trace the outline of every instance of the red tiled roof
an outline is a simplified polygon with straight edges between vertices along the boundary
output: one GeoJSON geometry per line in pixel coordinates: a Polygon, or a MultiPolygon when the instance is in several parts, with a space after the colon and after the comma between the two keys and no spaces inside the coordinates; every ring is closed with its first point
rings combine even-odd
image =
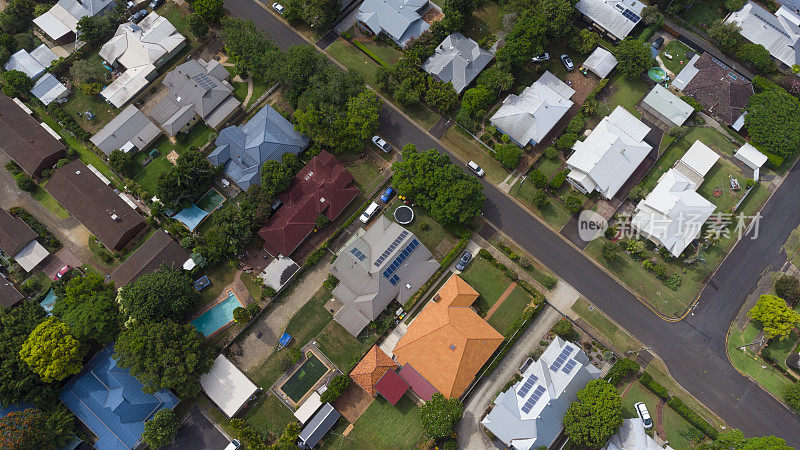
{"type": "Polygon", "coordinates": [[[334,156],[323,150],[319,155],[315,156],[294,178],[289,188],[277,198],[284,204],[258,233],[264,240],[264,248],[271,254],[289,256],[315,228],[315,219],[323,213],[331,222],[336,219],[360,192],[359,188],[353,183],[353,177],[334,156]]]}
{"type": "Polygon", "coordinates": [[[376,345],[374,345],[350,373],[350,377],[359,385],[371,396],[375,397],[376,393],[375,386],[387,371],[394,371],[398,366],[391,358],[376,345]]]}
{"type": "Polygon", "coordinates": [[[393,370],[388,370],[381,378],[375,386],[376,391],[379,393],[388,401],[393,405],[396,405],[399,400],[409,388],[409,384],[405,381],[393,370]]]}
{"type": "Polygon", "coordinates": [[[438,392],[432,385],[409,364],[405,364],[400,370],[399,375],[402,379],[408,383],[412,391],[424,401],[429,401],[433,394],[438,392]]]}

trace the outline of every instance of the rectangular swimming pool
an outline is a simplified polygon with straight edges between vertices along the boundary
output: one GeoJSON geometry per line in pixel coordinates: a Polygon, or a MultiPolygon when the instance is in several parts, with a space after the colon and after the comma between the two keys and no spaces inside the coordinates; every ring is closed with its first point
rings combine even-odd
{"type": "Polygon", "coordinates": [[[217,209],[225,201],[225,197],[219,193],[219,192],[212,188],[194,203],[197,207],[209,213],[211,213],[217,209]]]}
{"type": "Polygon", "coordinates": [[[307,359],[280,388],[293,402],[298,403],[302,398],[322,377],[328,371],[328,367],[315,355],[309,351],[307,359]]]}
{"type": "Polygon", "coordinates": [[[191,321],[191,324],[195,326],[204,336],[209,336],[228,324],[233,321],[233,310],[237,307],[243,306],[239,299],[233,291],[229,289],[227,297],[204,312],[191,321]]]}

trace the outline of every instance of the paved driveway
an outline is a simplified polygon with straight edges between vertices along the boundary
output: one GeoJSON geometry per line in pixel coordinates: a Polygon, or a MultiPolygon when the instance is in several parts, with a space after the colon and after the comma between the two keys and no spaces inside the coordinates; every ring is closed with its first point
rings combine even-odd
{"type": "Polygon", "coordinates": [[[167,450],[223,450],[230,442],[228,438],[218,429],[213,424],[200,410],[195,406],[181,426],[175,439],[171,445],[164,447],[167,450]]]}

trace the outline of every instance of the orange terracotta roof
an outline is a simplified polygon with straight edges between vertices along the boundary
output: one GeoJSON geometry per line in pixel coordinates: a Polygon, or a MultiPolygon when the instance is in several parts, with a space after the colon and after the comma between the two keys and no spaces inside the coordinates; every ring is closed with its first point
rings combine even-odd
{"type": "Polygon", "coordinates": [[[350,377],[370,395],[374,397],[377,393],[375,386],[381,378],[387,371],[395,369],[398,365],[384,352],[375,344],[350,373],[350,377]]]}
{"type": "Polygon", "coordinates": [[[430,302],[412,323],[393,351],[400,365],[408,363],[447,398],[459,397],[469,385],[477,373],[503,341],[503,336],[493,328],[469,307],[479,295],[456,274],[440,290],[435,300],[430,302]]]}

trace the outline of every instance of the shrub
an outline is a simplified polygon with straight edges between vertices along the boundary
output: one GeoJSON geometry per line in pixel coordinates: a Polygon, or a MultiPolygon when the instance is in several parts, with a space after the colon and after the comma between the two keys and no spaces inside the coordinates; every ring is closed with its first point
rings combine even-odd
{"type": "Polygon", "coordinates": [[[534,194],[531,200],[534,205],[540,210],[548,204],[547,196],[543,190],[538,189],[534,194]]]}
{"type": "Polygon", "coordinates": [[[557,140],[556,145],[560,150],[564,151],[570,149],[574,145],[578,138],[578,135],[573,133],[565,133],[557,140]]]}
{"type": "Polygon", "coordinates": [[[573,326],[572,322],[565,318],[563,318],[555,324],[551,330],[554,333],[558,336],[567,341],[573,341],[577,340],[580,336],[575,330],[573,326]]]}
{"type": "Polygon", "coordinates": [[[630,358],[623,358],[616,361],[604,378],[610,383],[617,386],[628,376],[637,373],[640,369],[640,365],[630,358]]]}
{"type": "Polygon", "coordinates": [[[741,10],[747,2],[747,0],[726,0],[724,4],[726,10],[730,11],[728,12],[733,12],[741,10]]]}
{"type": "Polygon", "coordinates": [[[483,249],[479,249],[478,256],[489,261],[494,261],[494,258],[488,250],[481,248],[483,249]]]}
{"type": "Polygon", "coordinates": [[[790,387],[785,390],[784,395],[784,399],[789,406],[796,411],[800,412],[800,383],[793,383],[790,387]]]}
{"type": "Polygon", "coordinates": [[[538,169],[534,169],[530,174],[529,177],[536,188],[541,189],[547,187],[549,182],[545,174],[538,169]]]}
{"type": "Polygon", "coordinates": [[[350,380],[349,376],[345,375],[339,375],[332,378],[329,385],[327,390],[322,395],[320,399],[323,403],[335,401],[350,385],[350,380]]]}
{"type": "Polygon", "coordinates": [[[549,290],[553,289],[556,285],[558,281],[558,279],[554,276],[550,275],[546,275],[542,278],[541,282],[544,287],[549,290]]]}
{"type": "Polygon", "coordinates": [[[258,303],[252,303],[246,307],[247,312],[250,314],[251,318],[256,316],[259,313],[261,309],[258,303]]]}
{"type": "Polygon", "coordinates": [[[275,289],[273,287],[269,286],[265,286],[262,291],[262,299],[267,298],[274,298],[277,293],[275,289]]]}
{"type": "Polygon", "coordinates": [[[18,188],[23,191],[27,192],[31,192],[35,191],[38,185],[36,183],[33,179],[23,172],[14,175],[14,179],[18,188]]]}
{"type": "Polygon", "coordinates": [[[516,144],[495,144],[492,156],[499,161],[504,168],[508,170],[514,170],[518,166],[522,156],[522,151],[516,144]]]}
{"type": "Polygon", "coordinates": [[[602,257],[607,261],[611,263],[615,262],[617,257],[617,245],[611,242],[607,242],[603,244],[601,251],[602,257]]]}
{"type": "Polygon", "coordinates": [[[666,388],[652,378],[652,376],[647,372],[643,372],[639,378],[640,383],[643,385],[656,395],[661,398],[665,400],[669,400],[670,398],[669,394],[666,388]]]}
{"type": "Polygon", "coordinates": [[[551,189],[556,190],[560,188],[563,184],[568,174],[568,170],[563,170],[554,175],[554,177],[550,180],[549,185],[551,189]]]}
{"type": "Polygon", "coordinates": [[[289,349],[288,353],[291,364],[295,364],[296,363],[301,359],[302,355],[302,354],[299,348],[294,347],[289,349]]]}
{"type": "Polygon", "coordinates": [[[583,202],[578,196],[570,195],[565,199],[564,203],[568,210],[575,214],[579,212],[582,208],[583,202]]]}
{"type": "Polygon", "coordinates": [[[241,307],[236,307],[232,312],[234,320],[239,323],[247,323],[250,319],[250,314],[245,308],[241,307]]]}
{"type": "Polygon", "coordinates": [[[22,172],[22,170],[20,166],[14,161],[13,160],[9,160],[5,165],[5,169],[10,172],[12,176],[22,172]]]}
{"type": "Polygon", "coordinates": [[[784,274],[774,284],[776,294],[781,298],[788,300],[794,300],[800,298],[800,282],[797,278],[784,274]]]}
{"type": "Polygon", "coordinates": [[[716,439],[720,432],[699,415],[684,404],[680,398],[676,397],[672,397],[667,401],[667,405],[677,412],[681,416],[712,439],[716,439]]]}
{"type": "Polygon", "coordinates": [[[557,151],[554,147],[550,146],[545,149],[543,153],[544,157],[548,158],[549,159],[556,159],[558,155],[557,151]]]}
{"type": "Polygon", "coordinates": [[[587,122],[585,117],[579,113],[569,122],[566,128],[565,133],[578,135],[584,131],[587,122]]]}
{"type": "Polygon", "coordinates": [[[618,227],[616,226],[608,226],[604,232],[604,237],[609,240],[615,239],[613,238],[616,237],[618,231],[618,227]]]}

